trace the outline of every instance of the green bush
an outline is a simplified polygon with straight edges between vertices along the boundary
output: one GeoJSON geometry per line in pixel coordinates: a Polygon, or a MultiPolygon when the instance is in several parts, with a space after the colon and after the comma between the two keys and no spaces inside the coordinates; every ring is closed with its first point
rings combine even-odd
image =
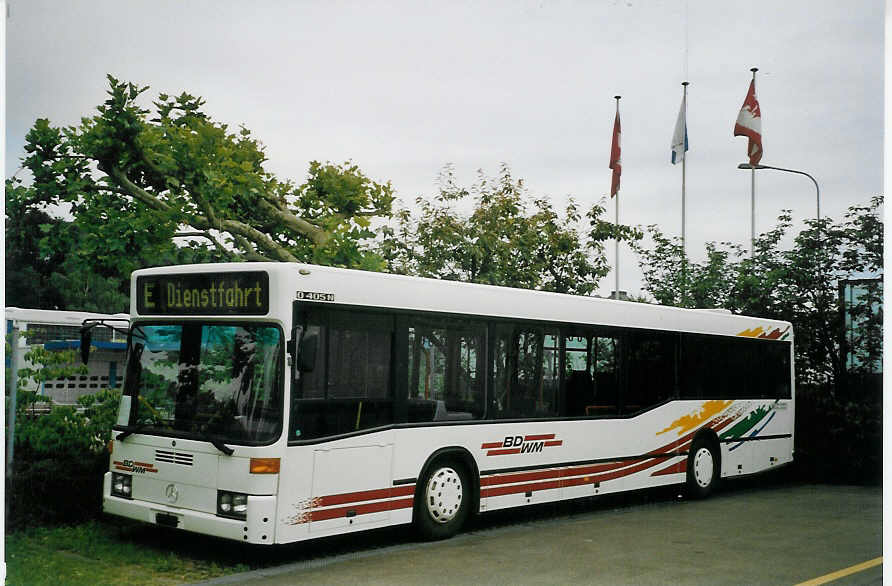
{"type": "Polygon", "coordinates": [[[880,484],[882,477],[882,419],[881,386],[877,384],[872,393],[869,389],[859,389],[860,392],[834,392],[830,385],[802,385],[797,388],[796,402],[795,454],[796,468],[801,481],[841,484],[880,484]]]}
{"type": "Polygon", "coordinates": [[[23,392],[17,413],[13,476],[7,488],[9,507],[8,528],[13,529],[27,526],[79,522],[98,516],[101,509],[102,476],[108,467],[107,444],[111,437],[111,428],[115,421],[120,391],[104,390],[94,394],[81,397],[78,401],[80,407],[53,405],[48,413],[40,414],[32,408],[40,398],[33,393],[23,392]]]}

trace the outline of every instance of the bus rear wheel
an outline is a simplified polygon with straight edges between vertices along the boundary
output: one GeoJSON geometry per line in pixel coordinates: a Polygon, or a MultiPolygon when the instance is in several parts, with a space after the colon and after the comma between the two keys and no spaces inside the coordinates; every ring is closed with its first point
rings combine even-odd
{"type": "Polygon", "coordinates": [[[439,459],[432,464],[417,487],[414,512],[416,525],[422,537],[432,540],[448,538],[456,534],[461,528],[469,514],[471,486],[466,467],[454,459],[439,459]]]}
{"type": "Polygon", "coordinates": [[[693,443],[688,457],[687,468],[687,492],[690,497],[700,499],[707,497],[716,489],[720,475],[720,462],[717,451],[713,443],[704,438],[698,438],[693,443]]]}

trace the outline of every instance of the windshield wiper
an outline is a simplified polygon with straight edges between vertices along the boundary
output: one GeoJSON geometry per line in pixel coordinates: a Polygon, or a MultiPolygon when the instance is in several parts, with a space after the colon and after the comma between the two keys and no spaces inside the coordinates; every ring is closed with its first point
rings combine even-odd
{"type": "Polygon", "coordinates": [[[220,451],[224,453],[225,455],[230,456],[234,453],[234,450],[226,445],[218,439],[215,438],[203,430],[200,430],[196,433],[204,440],[210,443],[220,451]]]}
{"type": "Polygon", "coordinates": [[[119,441],[123,441],[127,437],[147,427],[148,423],[142,423],[134,425],[125,427],[124,431],[114,438],[119,441]]]}
{"type": "MultiPolygon", "coordinates": [[[[217,439],[203,431],[199,430],[197,433],[202,439],[210,443],[225,455],[230,456],[234,453],[234,449],[230,448],[218,439],[217,439]]],[[[126,427],[122,432],[115,437],[116,440],[121,441],[125,439],[129,436],[143,429],[149,425],[149,423],[141,423],[139,424],[126,427]]]]}

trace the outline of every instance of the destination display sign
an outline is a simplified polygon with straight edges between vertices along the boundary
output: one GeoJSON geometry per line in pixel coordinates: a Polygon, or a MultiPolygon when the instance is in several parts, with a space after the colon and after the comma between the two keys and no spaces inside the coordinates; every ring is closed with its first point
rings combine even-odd
{"type": "Polygon", "coordinates": [[[137,278],[137,312],[142,315],[266,315],[269,311],[269,282],[268,273],[261,271],[245,272],[207,273],[141,276],[137,278]]]}

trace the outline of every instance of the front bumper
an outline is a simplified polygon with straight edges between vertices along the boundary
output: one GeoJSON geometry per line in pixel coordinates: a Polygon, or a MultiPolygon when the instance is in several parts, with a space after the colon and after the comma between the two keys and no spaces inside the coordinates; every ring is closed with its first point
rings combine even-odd
{"type": "Polygon", "coordinates": [[[103,512],[155,525],[168,526],[187,531],[255,544],[273,544],[275,540],[275,522],[276,496],[249,495],[246,521],[224,518],[213,514],[151,502],[118,497],[110,495],[111,481],[111,473],[106,473],[104,478],[103,497],[103,512]]]}

